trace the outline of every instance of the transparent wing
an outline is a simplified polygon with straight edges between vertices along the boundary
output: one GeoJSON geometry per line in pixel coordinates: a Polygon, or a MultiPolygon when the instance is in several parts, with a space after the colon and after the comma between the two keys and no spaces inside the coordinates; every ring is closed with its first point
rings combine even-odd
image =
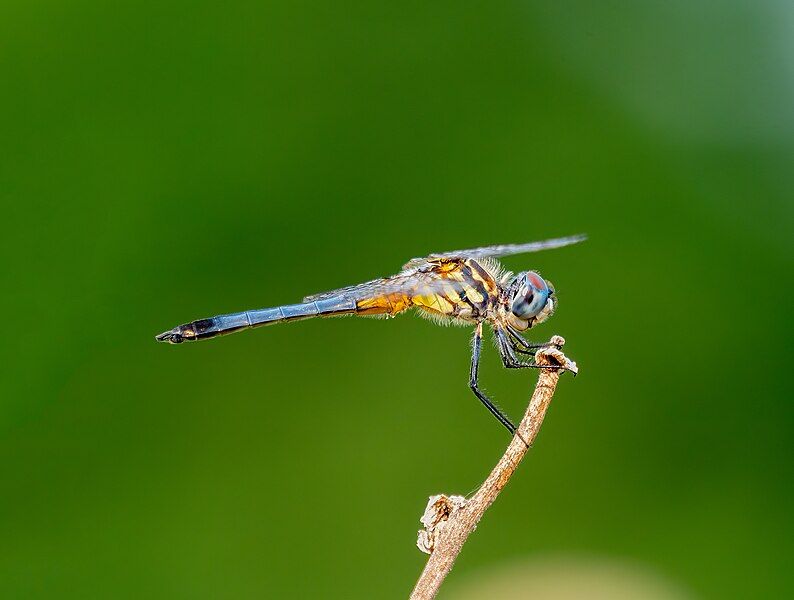
{"type": "Polygon", "coordinates": [[[430,260],[442,258],[480,258],[491,257],[495,258],[510,255],[533,252],[561,247],[577,243],[587,239],[585,234],[570,236],[520,244],[498,245],[434,254],[424,258],[414,258],[406,264],[405,268],[416,267],[430,260]]]}
{"type": "Polygon", "coordinates": [[[444,289],[443,284],[444,280],[431,270],[422,270],[414,269],[408,272],[404,272],[391,277],[372,280],[367,282],[307,296],[302,301],[309,302],[336,297],[342,297],[358,301],[365,299],[398,294],[407,296],[428,295],[440,292],[444,289]]]}
{"type": "Polygon", "coordinates": [[[309,295],[303,298],[303,302],[310,302],[340,296],[345,296],[355,299],[361,297],[366,297],[377,292],[388,288],[390,280],[395,278],[379,278],[359,284],[344,287],[324,292],[309,295]]]}

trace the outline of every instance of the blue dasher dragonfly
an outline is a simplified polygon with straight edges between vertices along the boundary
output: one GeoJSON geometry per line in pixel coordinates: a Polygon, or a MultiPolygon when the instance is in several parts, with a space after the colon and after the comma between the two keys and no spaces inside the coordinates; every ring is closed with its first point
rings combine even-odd
{"type": "Polygon", "coordinates": [[[438,322],[474,326],[469,385],[474,394],[511,434],[515,434],[516,426],[480,389],[478,376],[484,322],[492,328],[503,365],[510,369],[533,368],[557,368],[538,365],[532,360],[521,360],[518,355],[534,356],[536,350],[546,344],[531,344],[521,333],[547,320],[557,308],[557,298],[553,285],[534,271],[521,272],[515,275],[503,269],[496,259],[500,257],[566,246],[585,240],[586,236],[576,235],[529,243],[491,246],[443,253],[410,260],[396,275],[305,297],[301,303],[228,314],[198,320],[175,327],[156,336],[158,341],[174,344],[211,338],[255,327],[322,316],[326,317],[346,315],[381,316],[391,317],[415,307],[420,314],[438,322]]]}

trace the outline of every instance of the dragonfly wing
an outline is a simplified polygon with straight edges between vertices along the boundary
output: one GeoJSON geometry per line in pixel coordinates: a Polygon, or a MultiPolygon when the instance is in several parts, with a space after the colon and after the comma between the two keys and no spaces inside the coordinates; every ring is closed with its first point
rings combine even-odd
{"type": "Polygon", "coordinates": [[[433,254],[425,258],[414,258],[406,264],[405,268],[416,267],[430,260],[442,258],[450,259],[455,258],[471,258],[476,259],[489,257],[496,258],[510,255],[533,252],[561,247],[577,243],[585,240],[587,235],[581,234],[572,236],[519,244],[498,245],[433,254]]]}
{"type": "Polygon", "coordinates": [[[397,294],[412,296],[436,293],[442,289],[443,281],[434,273],[430,271],[417,269],[411,269],[391,277],[372,280],[361,284],[349,286],[308,296],[303,299],[304,303],[336,297],[342,297],[355,300],[359,300],[397,294]]]}
{"type": "Polygon", "coordinates": [[[428,259],[393,276],[306,297],[303,302],[311,302],[321,300],[343,303],[355,302],[356,314],[366,315],[385,314],[395,315],[415,305],[427,311],[448,316],[482,314],[499,292],[499,284],[482,267],[470,265],[465,259],[436,259],[428,259]]]}
{"type": "Polygon", "coordinates": [[[338,296],[348,296],[352,298],[356,298],[362,295],[366,296],[376,291],[389,281],[388,279],[380,278],[366,282],[315,294],[309,295],[303,298],[303,302],[309,302],[326,299],[338,296]]]}

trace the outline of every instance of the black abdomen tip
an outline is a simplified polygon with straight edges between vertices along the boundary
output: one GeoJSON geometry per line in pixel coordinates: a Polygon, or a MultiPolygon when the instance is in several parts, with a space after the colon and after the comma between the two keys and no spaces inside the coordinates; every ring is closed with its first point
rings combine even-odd
{"type": "Polygon", "coordinates": [[[185,341],[179,328],[174,328],[174,329],[164,332],[156,336],[156,340],[160,342],[165,342],[173,344],[177,344],[185,341]]]}
{"type": "Polygon", "coordinates": [[[177,344],[187,341],[193,341],[211,338],[227,331],[231,331],[231,329],[221,330],[217,325],[215,317],[208,319],[203,319],[179,326],[156,336],[156,340],[173,344],[177,344]]]}

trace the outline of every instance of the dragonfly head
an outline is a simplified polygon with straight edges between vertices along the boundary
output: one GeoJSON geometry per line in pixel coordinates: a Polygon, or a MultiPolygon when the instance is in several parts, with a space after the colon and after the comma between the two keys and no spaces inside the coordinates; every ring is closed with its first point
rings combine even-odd
{"type": "Polygon", "coordinates": [[[524,325],[523,329],[530,328],[548,319],[554,312],[557,302],[553,286],[535,272],[530,271],[519,274],[514,281],[512,296],[510,300],[510,310],[513,316],[524,325]]]}

